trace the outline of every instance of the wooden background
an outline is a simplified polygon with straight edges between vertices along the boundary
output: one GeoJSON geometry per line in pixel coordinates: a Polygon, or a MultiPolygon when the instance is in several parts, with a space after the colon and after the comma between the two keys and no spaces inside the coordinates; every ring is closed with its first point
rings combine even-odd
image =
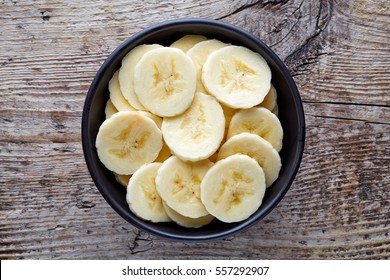
{"type": "Polygon", "coordinates": [[[390,2],[386,0],[281,0],[239,1],[217,0],[77,1],[19,1],[1,0],[0,6],[0,259],[215,259],[390,259],[390,167],[390,2]],[[109,207],[93,184],[84,161],[80,137],[82,108],[89,85],[103,61],[120,43],[137,31],[164,20],[186,17],[201,17],[217,19],[235,24],[253,33],[268,44],[285,62],[297,84],[303,99],[307,125],[306,147],[301,167],[294,183],[284,199],[272,213],[250,229],[226,240],[197,244],[165,241],[140,231],[126,222],[109,207]]]}

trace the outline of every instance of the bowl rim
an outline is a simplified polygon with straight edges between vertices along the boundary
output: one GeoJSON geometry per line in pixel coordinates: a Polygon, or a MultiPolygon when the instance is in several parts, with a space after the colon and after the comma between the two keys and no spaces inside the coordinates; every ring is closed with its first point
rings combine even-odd
{"type": "Polygon", "coordinates": [[[272,49],[254,35],[247,31],[235,25],[218,20],[202,18],[183,18],[181,19],[168,20],[150,26],[134,34],[121,43],[106,59],[100,67],[91,83],[85,99],[82,116],[81,127],[81,138],[84,157],[91,177],[99,191],[104,198],[113,209],[124,219],[136,227],[161,238],[175,241],[198,242],[218,240],[231,236],[247,229],[256,222],[262,219],[272,211],[279,203],[290,188],[298,172],[303,155],[305,140],[306,129],[304,113],[302,101],[295,83],[289,71],[283,62],[272,49]],[[112,60],[120,54],[129,44],[140,39],[149,33],[158,31],[179,24],[183,26],[196,24],[201,25],[210,25],[221,28],[230,30],[250,40],[260,47],[273,61],[282,73],[294,98],[295,106],[297,110],[297,120],[300,131],[297,132],[298,138],[296,153],[293,156],[293,169],[289,171],[290,176],[288,181],[282,185],[284,185],[283,189],[274,196],[269,204],[259,215],[253,216],[231,228],[217,233],[193,236],[168,233],[164,231],[157,230],[138,220],[139,218],[134,219],[121,209],[118,204],[101,185],[97,172],[93,167],[93,161],[89,144],[89,132],[88,127],[91,105],[97,86],[103,75],[111,65],[112,60]]]}

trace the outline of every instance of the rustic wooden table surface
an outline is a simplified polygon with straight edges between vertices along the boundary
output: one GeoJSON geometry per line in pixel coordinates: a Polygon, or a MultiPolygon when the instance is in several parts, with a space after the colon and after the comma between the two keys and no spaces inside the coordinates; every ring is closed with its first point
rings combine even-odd
{"type": "Polygon", "coordinates": [[[0,6],[0,259],[193,259],[390,259],[390,2],[386,0],[247,0],[243,1],[215,0],[79,1],[1,0],[0,6]],[[299,88],[304,104],[307,126],[305,150],[300,170],[294,183],[282,202],[263,220],[245,232],[221,241],[197,244],[162,240],[137,229],[125,221],[109,207],[93,184],[84,161],[80,137],[82,108],[89,85],[103,61],[120,43],[137,31],[164,20],[186,17],[200,17],[217,19],[235,24],[253,33],[273,48],[290,70],[299,88]]]}

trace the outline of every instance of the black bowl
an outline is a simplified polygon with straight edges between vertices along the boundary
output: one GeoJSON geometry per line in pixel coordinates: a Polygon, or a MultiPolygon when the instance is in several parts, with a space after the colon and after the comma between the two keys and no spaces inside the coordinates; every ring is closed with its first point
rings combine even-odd
{"type": "Polygon", "coordinates": [[[201,241],[218,239],[227,237],[247,228],[263,218],[278,204],[291,186],[299,167],[304,148],[305,126],[303,109],[298,90],[289,72],[283,63],[273,51],[255,36],[235,26],[215,20],[203,19],[181,19],[161,23],[146,29],[134,35],[119,46],[106,60],[97,73],[90,87],[85,101],[82,119],[82,142],[85,159],[92,178],[100,192],[113,209],[126,220],[138,228],[160,237],[182,241],[201,241]],[[216,220],[206,226],[196,229],[192,229],[181,227],[173,223],[153,223],[142,220],[131,212],[126,201],[126,190],[117,183],[112,172],[106,169],[98,158],[95,143],[98,130],[105,118],[104,108],[109,96],[108,83],[115,71],[119,69],[123,57],[132,49],[138,45],[156,43],[167,46],[185,34],[199,34],[228,43],[244,46],[262,55],[268,63],[272,72],[272,82],[276,89],[278,96],[279,116],[284,132],[283,147],[280,153],[282,164],[279,177],[267,190],[261,206],[251,217],[244,221],[236,223],[223,223],[216,220]]]}

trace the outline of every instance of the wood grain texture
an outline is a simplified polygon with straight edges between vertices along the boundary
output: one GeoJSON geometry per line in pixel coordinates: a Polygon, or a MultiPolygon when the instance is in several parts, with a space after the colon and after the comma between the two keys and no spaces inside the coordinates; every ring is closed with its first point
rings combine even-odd
{"type": "Polygon", "coordinates": [[[390,259],[390,171],[390,3],[386,0],[319,0],[289,0],[231,1],[227,0],[175,1],[31,1],[16,1],[2,0],[0,7],[0,259],[262,259],[390,259]],[[165,20],[186,17],[201,17],[218,19],[235,24],[253,33],[269,45],[285,62],[297,83],[304,105],[307,127],[305,152],[297,178],[284,199],[265,219],[246,231],[225,240],[198,244],[162,240],[139,230],[127,223],[108,206],[92,182],[83,158],[80,137],[82,108],[87,90],[96,72],[106,57],[125,39],[149,25],[165,20]]]}

